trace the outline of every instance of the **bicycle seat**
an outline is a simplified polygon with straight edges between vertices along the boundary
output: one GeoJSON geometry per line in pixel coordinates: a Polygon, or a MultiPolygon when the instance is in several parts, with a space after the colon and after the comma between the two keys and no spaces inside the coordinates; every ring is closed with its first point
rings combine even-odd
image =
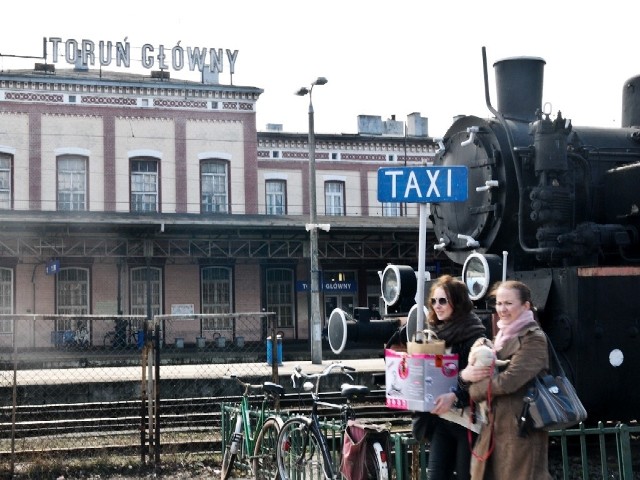
{"type": "Polygon", "coordinates": [[[366,396],[369,392],[369,387],[362,385],[357,385],[343,384],[341,387],[341,395],[347,399],[351,399],[358,398],[366,396]]]}
{"type": "Polygon", "coordinates": [[[263,385],[263,390],[267,393],[280,397],[284,395],[284,387],[278,384],[271,382],[264,382],[263,385]]]}

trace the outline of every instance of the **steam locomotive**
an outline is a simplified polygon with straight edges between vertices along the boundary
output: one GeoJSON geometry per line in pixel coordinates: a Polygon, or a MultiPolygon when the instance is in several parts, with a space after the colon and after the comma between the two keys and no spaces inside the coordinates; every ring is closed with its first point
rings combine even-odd
{"type": "MultiPolygon", "coordinates": [[[[544,59],[533,57],[509,58],[495,62],[497,109],[492,106],[489,93],[486,52],[483,47],[484,80],[486,103],[493,117],[460,116],[454,121],[441,141],[433,165],[437,167],[467,166],[468,193],[466,202],[431,203],[430,217],[436,238],[435,258],[445,255],[460,268],[479,317],[496,333],[490,288],[504,278],[524,281],[531,289],[539,319],[588,412],[590,420],[633,421],[640,413],[640,75],[626,81],[622,91],[622,128],[576,127],[558,111],[554,119],[542,106],[544,59]]],[[[350,322],[338,308],[331,315],[328,326],[329,343],[336,354],[343,350],[346,340],[372,331],[395,339],[403,328],[408,339],[417,329],[417,275],[411,266],[389,265],[380,273],[382,297],[385,303],[384,318],[378,322],[350,322]],[[408,319],[401,329],[400,316],[408,319]]]]}
{"type": "Polygon", "coordinates": [[[490,286],[503,278],[522,280],[530,286],[541,325],[550,338],[592,419],[637,420],[640,406],[640,75],[624,82],[622,97],[622,119],[620,128],[577,127],[559,111],[554,118],[542,106],[544,59],[532,57],[507,58],[494,63],[497,108],[493,108],[489,94],[486,53],[483,48],[484,77],[486,104],[493,117],[484,119],[473,116],[457,117],[446,133],[433,165],[440,166],[465,165],[468,169],[468,201],[459,203],[433,203],[430,215],[437,241],[436,256],[443,254],[462,267],[462,276],[479,311],[491,315],[491,306],[486,294],[490,286]]]}

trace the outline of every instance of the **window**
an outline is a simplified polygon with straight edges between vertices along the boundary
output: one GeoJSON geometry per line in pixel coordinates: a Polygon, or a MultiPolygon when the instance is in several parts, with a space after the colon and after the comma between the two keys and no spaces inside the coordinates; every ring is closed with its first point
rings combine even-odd
{"type": "MultiPolygon", "coordinates": [[[[231,313],[232,309],[231,294],[231,269],[226,267],[204,267],[201,272],[202,298],[202,313],[209,314],[222,314],[231,313]]],[[[202,325],[203,330],[217,331],[226,330],[232,330],[233,326],[232,318],[229,317],[225,318],[204,318],[202,325]]]]}
{"type": "Polygon", "coordinates": [[[325,184],[325,211],[326,215],[340,216],[345,215],[344,196],[344,182],[336,181],[327,181],[325,184]]]}
{"type": "Polygon", "coordinates": [[[158,212],[159,185],[158,180],[158,161],[154,159],[137,159],[131,161],[131,212],[158,212]]]}
{"type": "Polygon", "coordinates": [[[284,328],[294,327],[294,309],[293,294],[294,290],[293,273],[292,269],[280,268],[271,268],[266,271],[266,308],[268,312],[275,312],[276,316],[277,327],[284,328]]]}
{"type": "MultiPolygon", "coordinates": [[[[0,314],[13,314],[13,270],[8,268],[0,268],[0,314]]],[[[13,333],[13,319],[0,319],[0,334],[5,333],[13,333]]]]}
{"type": "Polygon", "coordinates": [[[87,194],[86,190],[87,180],[87,163],[85,158],[76,156],[60,156],[57,161],[57,209],[60,211],[79,211],[86,210],[86,203],[87,194]]]}
{"type": "Polygon", "coordinates": [[[283,215],[287,213],[286,206],[286,180],[267,180],[265,185],[266,199],[266,213],[269,215],[283,215]]]}
{"type": "MultiPolygon", "coordinates": [[[[161,314],[161,310],[162,301],[161,294],[162,290],[161,285],[161,269],[157,267],[148,267],[136,267],[131,269],[130,293],[131,303],[131,314],[147,316],[147,271],[150,276],[151,302],[151,316],[157,315],[161,314]]],[[[137,325],[131,326],[135,329],[139,330],[143,328],[143,321],[139,320],[137,325]]]]}
{"type": "Polygon", "coordinates": [[[0,153],[0,209],[11,209],[12,205],[12,158],[9,154],[0,153]]]}
{"type": "Polygon", "coordinates": [[[228,204],[228,180],[227,163],[223,161],[209,160],[201,162],[201,212],[229,213],[228,204]]]}
{"type": "MultiPolygon", "coordinates": [[[[70,268],[61,268],[57,275],[56,287],[57,303],[57,309],[56,313],[60,315],[85,315],[89,314],[89,271],[85,268],[68,267],[70,268]]],[[[63,331],[78,330],[82,327],[71,318],[65,318],[56,320],[56,330],[63,331]]]]}
{"type": "Polygon", "coordinates": [[[401,215],[401,204],[399,203],[383,203],[382,206],[383,210],[382,211],[383,216],[394,217],[402,216],[401,215]]]}
{"type": "Polygon", "coordinates": [[[324,292],[324,312],[325,318],[329,318],[331,313],[335,308],[339,308],[346,312],[350,315],[354,315],[354,309],[357,305],[355,302],[357,290],[357,279],[356,272],[344,270],[336,271],[327,270],[322,272],[322,283],[338,285],[335,290],[324,292]]]}

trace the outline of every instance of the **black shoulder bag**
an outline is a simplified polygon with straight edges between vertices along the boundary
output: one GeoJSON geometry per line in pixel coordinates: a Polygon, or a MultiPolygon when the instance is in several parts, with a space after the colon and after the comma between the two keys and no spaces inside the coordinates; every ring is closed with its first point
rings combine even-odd
{"type": "Polygon", "coordinates": [[[550,367],[548,372],[541,372],[533,379],[525,396],[519,423],[521,434],[525,434],[527,428],[547,431],[565,429],[581,422],[587,418],[587,413],[573,386],[565,374],[550,339],[547,337],[550,367]]]}

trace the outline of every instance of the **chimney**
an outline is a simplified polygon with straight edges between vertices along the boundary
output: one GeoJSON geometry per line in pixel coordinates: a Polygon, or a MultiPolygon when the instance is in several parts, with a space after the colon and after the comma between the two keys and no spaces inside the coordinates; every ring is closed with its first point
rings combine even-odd
{"type": "Polygon", "coordinates": [[[542,108],[542,101],[544,66],[546,62],[542,59],[537,57],[514,57],[495,62],[494,66],[496,81],[497,103],[497,110],[509,119],[525,121],[533,121],[537,110],[542,108]]]}
{"type": "Polygon", "coordinates": [[[407,120],[407,136],[424,137],[428,137],[428,117],[421,117],[420,112],[415,112],[408,115],[407,120]]]}

